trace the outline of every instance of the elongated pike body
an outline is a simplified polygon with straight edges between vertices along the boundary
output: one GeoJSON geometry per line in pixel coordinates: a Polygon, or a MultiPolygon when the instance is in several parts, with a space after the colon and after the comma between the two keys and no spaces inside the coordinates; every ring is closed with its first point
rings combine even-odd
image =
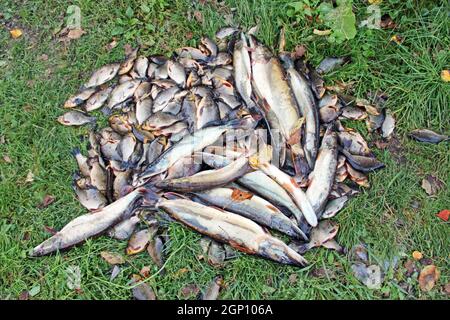
{"type": "Polygon", "coordinates": [[[272,260],[282,263],[302,266],[307,264],[306,260],[280,240],[269,235],[264,229],[254,222],[242,216],[229,212],[220,210],[197,203],[189,200],[181,199],[167,200],[161,199],[157,202],[156,207],[165,211],[172,217],[177,220],[200,233],[230,245],[238,250],[251,254],[259,255],[272,260]]]}

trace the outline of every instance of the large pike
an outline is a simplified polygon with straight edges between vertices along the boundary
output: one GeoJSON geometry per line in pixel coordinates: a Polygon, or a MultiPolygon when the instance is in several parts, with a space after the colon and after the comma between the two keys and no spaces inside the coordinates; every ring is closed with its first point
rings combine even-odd
{"type": "Polygon", "coordinates": [[[317,215],[320,215],[326,203],[334,182],[337,164],[337,160],[338,150],[336,133],[333,131],[332,126],[329,126],[326,131],[321,143],[314,169],[310,177],[310,184],[307,190],[306,194],[317,215]]]}
{"type": "Polygon", "coordinates": [[[193,193],[200,199],[210,204],[241,215],[254,221],[262,225],[281,232],[290,236],[298,238],[301,237],[307,240],[306,235],[287,217],[276,207],[266,200],[252,193],[238,189],[232,188],[215,188],[213,189],[193,193]]]}
{"type": "Polygon", "coordinates": [[[218,241],[229,244],[236,249],[249,254],[259,255],[281,263],[302,266],[306,265],[307,261],[300,255],[280,240],[270,235],[260,226],[251,220],[239,215],[210,207],[185,199],[176,199],[168,200],[161,198],[156,203],[156,208],[164,210],[173,218],[202,234],[211,237],[218,241]]]}
{"type": "Polygon", "coordinates": [[[248,116],[241,119],[233,120],[219,126],[207,127],[195,132],[191,135],[186,135],[177,143],[163,153],[143,172],[139,175],[135,176],[133,180],[133,185],[138,186],[144,184],[147,179],[165,171],[180,159],[191,155],[195,152],[201,150],[205,147],[213,143],[224,133],[231,129],[246,128],[255,125],[252,117],[248,116]]]}
{"type": "Polygon", "coordinates": [[[250,57],[247,46],[245,34],[241,33],[241,39],[235,43],[233,55],[234,79],[236,88],[239,93],[247,106],[249,107],[254,105],[254,104],[251,98],[252,92],[252,86],[251,81],[252,77],[251,62],[250,57]]]}
{"type": "Polygon", "coordinates": [[[116,223],[126,218],[127,213],[131,212],[132,204],[147,191],[143,188],[139,188],[94,213],[85,214],[74,219],[54,235],[33,249],[31,256],[40,256],[48,254],[52,252],[72,246],[103,232],[116,223]]]}
{"type": "Polygon", "coordinates": [[[307,79],[296,70],[292,61],[289,56],[283,54],[282,59],[286,68],[287,76],[299,108],[299,110],[305,119],[304,147],[305,154],[308,164],[311,169],[314,168],[314,163],[317,155],[319,136],[319,127],[320,129],[318,110],[314,95],[310,88],[310,86],[307,79]]]}

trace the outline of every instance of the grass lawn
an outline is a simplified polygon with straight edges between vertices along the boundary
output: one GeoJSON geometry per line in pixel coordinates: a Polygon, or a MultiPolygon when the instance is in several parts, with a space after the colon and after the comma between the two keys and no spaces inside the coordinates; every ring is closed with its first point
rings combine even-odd
{"type": "MultiPolygon", "coordinates": [[[[63,113],[62,105],[69,95],[75,92],[94,69],[123,57],[123,44],[143,44],[145,53],[166,53],[182,45],[195,45],[203,33],[212,37],[217,29],[232,22],[246,28],[260,24],[258,38],[276,49],[280,27],[285,27],[287,51],[299,44],[307,45],[307,58],[315,65],[327,56],[351,55],[353,62],[326,76],[326,85],[353,82],[354,93],[362,99],[379,89],[388,95],[387,105],[397,118],[397,141],[391,151],[373,148],[378,158],[386,163],[387,168],[370,175],[371,187],[350,201],[348,206],[334,219],[340,224],[337,241],[347,249],[359,243],[367,244],[371,263],[381,265],[399,259],[398,266],[386,268],[381,289],[369,289],[354,277],[348,256],[324,249],[315,249],[305,254],[311,265],[303,269],[279,265],[262,259],[241,255],[219,270],[198,259],[200,252],[199,235],[177,224],[169,225],[170,241],[165,275],[156,274],[148,280],[160,299],[185,299],[181,289],[192,283],[203,289],[217,273],[223,274],[226,286],[220,294],[223,299],[408,299],[448,299],[443,287],[449,282],[449,225],[435,216],[439,211],[450,208],[450,155],[448,142],[437,145],[421,144],[407,139],[406,132],[423,127],[450,134],[450,84],[441,81],[440,72],[450,67],[450,26],[447,1],[413,1],[383,0],[380,6],[382,14],[389,13],[397,25],[397,29],[375,30],[360,27],[354,39],[338,44],[329,43],[324,36],[314,35],[312,30],[321,26],[297,14],[293,18],[287,15],[290,1],[263,0],[245,1],[190,1],[186,0],[106,1],[74,1],[81,8],[83,36],[67,44],[57,41],[53,33],[61,28],[68,3],[60,0],[3,0],[0,7],[2,25],[0,32],[0,134],[6,141],[0,144],[0,299],[17,299],[23,291],[32,290],[33,299],[131,299],[130,276],[148,264],[153,274],[158,270],[146,254],[128,257],[118,277],[110,282],[110,267],[100,256],[101,251],[123,252],[127,243],[100,236],[68,251],[36,259],[27,258],[28,251],[49,236],[43,226],[49,226],[57,230],[84,211],[71,190],[71,177],[77,166],[69,152],[76,146],[86,147],[87,128],[69,128],[56,124],[56,117],[63,113]],[[432,291],[424,292],[419,289],[416,273],[408,277],[403,265],[415,249],[421,251],[442,273],[432,291]],[[420,186],[426,174],[433,174],[445,183],[444,187],[433,197],[429,197],[420,186]],[[70,290],[67,285],[67,270],[72,265],[81,269],[81,291],[70,290]],[[55,196],[55,201],[44,210],[36,207],[46,194],[55,196]],[[119,45],[110,51],[105,48],[115,33],[119,45]],[[25,34],[14,40],[8,31],[19,27],[25,34]],[[395,33],[403,38],[401,44],[389,41],[395,33]],[[29,170],[34,174],[34,182],[25,182],[29,170]]],[[[354,0],[354,11],[359,22],[367,18],[367,2],[354,0]]],[[[356,125],[372,142],[380,137],[368,135],[363,122],[356,125]]],[[[419,270],[424,266],[416,263],[419,270]]]]}

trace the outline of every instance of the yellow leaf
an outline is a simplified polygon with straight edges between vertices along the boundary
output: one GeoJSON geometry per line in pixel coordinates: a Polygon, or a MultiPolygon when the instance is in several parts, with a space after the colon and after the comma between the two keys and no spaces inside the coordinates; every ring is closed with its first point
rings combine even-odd
{"type": "Polygon", "coordinates": [[[12,37],[12,38],[16,39],[22,36],[23,33],[22,30],[18,29],[14,29],[10,31],[10,33],[12,37]]]}
{"type": "Polygon", "coordinates": [[[421,260],[423,258],[423,254],[419,251],[414,251],[412,254],[413,258],[416,260],[421,260]]]}
{"type": "Polygon", "coordinates": [[[320,36],[324,36],[329,35],[331,34],[331,30],[330,29],[328,30],[321,30],[315,29],[314,28],[313,33],[320,36]]]}
{"type": "Polygon", "coordinates": [[[445,82],[450,82],[450,70],[442,70],[441,75],[441,79],[445,82]]]}
{"type": "Polygon", "coordinates": [[[377,4],[377,5],[382,3],[382,0],[368,0],[369,4],[377,4]]]}
{"type": "Polygon", "coordinates": [[[400,37],[401,36],[396,35],[392,36],[390,40],[397,43],[397,44],[401,44],[402,40],[404,40],[400,37]]]}

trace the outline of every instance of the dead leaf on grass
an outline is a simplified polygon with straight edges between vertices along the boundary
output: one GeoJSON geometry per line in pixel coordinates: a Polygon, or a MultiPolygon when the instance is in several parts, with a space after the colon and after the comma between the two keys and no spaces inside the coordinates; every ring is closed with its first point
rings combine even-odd
{"type": "Polygon", "coordinates": [[[10,34],[13,39],[16,39],[22,36],[23,34],[22,30],[20,29],[12,29],[11,31],[10,29],[10,34]]]}
{"type": "Polygon", "coordinates": [[[117,42],[116,38],[113,38],[111,42],[106,45],[105,44],[105,49],[108,51],[110,51],[117,46],[118,42],[117,42]]]}
{"type": "Polygon", "coordinates": [[[41,203],[37,205],[37,208],[42,209],[47,207],[52,203],[55,201],[55,197],[54,197],[51,195],[45,195],[41,203]]]}
{"type": "Polygon", "coordinates": [[[423,258],[423,254],[419,251],[415,251],[412,254],[412,258],[413,256],[414,260],[418,261],[422,259],[423,258]]]}
{"type": "Polygon", "coordinates": [[[440,211],[437,215],[437,217],[438,217],[444,221],[446,221],[446,223],[449,219],[450,214],[450,210],[445,209],[445,210],[440,211]]]}
{"type": "Polygon", "coordinates": [[[25,180],[25,182],[30,183],[34,181],[34,175],[32,171],[30,170],[29,169],[27,176],[25,180]]]}
{"type": "Polygon", "coordinates": [[[435,176],[431,174],[428,174],[422,181],[422,187],[429,196],[432,196],[436,194],[444,185],[444,184],[440,179],[435,176]]]}
{"type": "Polygon", "coordinates": [[[326,30],[322,30],[314,29],[313,32],[313,34],[320,36],[326,36],[331,34],[331,29],[326,30]]]}
{"type": "Polygon", "coordinates": [[[297,45],[295,48],[293,53],[292,54],[292,58],[294,61],[298,59],[303,57],[305,55],[306,51],[306,47],[303,45],[297,45]]]}
{"type": "Polygon", "coordinates": [[[203,16],[201,12],[199,11],[194,11],[194,15],[193,13],[195,19],[199,22],[202,23],[203,21],[203,16]]]}
{"type": "Polygon", "coordinates": [[[421,290],[427,292],[433,289],[440,276],[440,273],[436,266],[432,265],[428,265],[424,267],[420,273],[419,278],[419,285],[421,290]]]}
{"type": "Polygon", "coordinates": [[[442,70],[441,73],[441,79],[445,82],[450,82],[450,70],[442,70]]]}
{"type": "Polygon", "coordinates": [[[389,14],[385,14],[381,17],[381,21],[380,26],[382,29],[393,29],[397,26],[395,22],[392,19],[389,14]]]}
{"type": "Polygon", "coordinates": [[[107,251],[102,251],[100,254],[103,259],[108,263],[112,265],[122,264],[125,263],[125,259],[119,254],[107,251]]]}
{"type": "Polygon", "coordinates": [[[198,295],[200,291],[199,287],[195,284],[189,284],[187,285],[182,287],[180,292],[183,297],[186,298],[194,297],[198,295]]]}

